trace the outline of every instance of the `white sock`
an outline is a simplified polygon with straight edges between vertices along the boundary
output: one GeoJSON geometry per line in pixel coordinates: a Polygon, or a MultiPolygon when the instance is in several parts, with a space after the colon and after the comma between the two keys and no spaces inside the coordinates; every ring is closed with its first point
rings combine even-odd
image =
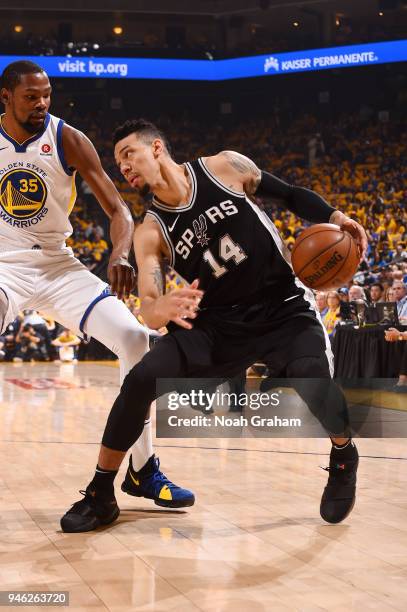
{"type": "Polygon", "coordinates": [[[349,445],[354,446],[354,444],[352,438],[351,438],[342,446],[335,445],[335,444],[332,440],[332,444],[333,448],[337,449],[338,450],[343,450],[349,446],[349,445]]]}
{"type": "Polygon", "coordinates": [[[144,424],[144,428],[141,435],[133,446],[131,450],[133,469],[138,472],[145,465],[148,460],[154,453],[152,442],[152,428],[151,419],[147,419],[144,424]]]}

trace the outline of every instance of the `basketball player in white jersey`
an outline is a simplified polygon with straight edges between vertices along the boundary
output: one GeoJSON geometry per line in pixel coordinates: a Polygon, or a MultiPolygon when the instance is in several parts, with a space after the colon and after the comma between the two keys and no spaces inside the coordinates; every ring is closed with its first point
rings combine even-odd
{"type": "MultiPolygon", "coordinates": [[[[134,271],[128,260],[134,228],[130,212],[102,167],[98,154],[86,136],[49,113],[51,86],[47,75],[39,65],[29,61],[19,61],[8,65],[1,76],[1,99],[6,109],[0,120],[0,334],[22,309],[34,309],[46,314],[77,334],[95,338],[119,356],[121,382],[148,349],[148,334],[120,299],[129,295],[134,283],[134,271]],[[108,269],[109,286],[88,270],[65,244],[73,229],[68,219],[76,199],[75,176],[77,170],[89,185],[110,220],[112,248],[108,269]]],[[[174,485],[159,469],[159,461],[153,454],[151,424],[147,418],[141,439],[132,449],[132,487],[125,489],[129,494],[152,499],[159,505],[170,507],[190,506],[195,502],[192,492],[174,485]]]]}

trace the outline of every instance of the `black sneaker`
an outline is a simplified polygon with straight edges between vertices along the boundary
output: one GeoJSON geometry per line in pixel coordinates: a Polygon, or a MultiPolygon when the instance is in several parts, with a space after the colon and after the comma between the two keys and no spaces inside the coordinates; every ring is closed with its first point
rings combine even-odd
{"type": "Polygon", "coordinates": [[[79,491],[85,497],[74,504],[61,519],[60,523],[62,530],[67,533],[74,533],[91,531],[101,526],[110,524],[118,518],[120,511],[115,498],[111,499],[104,499],[96,496],[95,491],[88,488],[84,491],[79,491]]]}
{"type": "Polygon", "coordinates": [[[359,459],[357,448],[352,441],[352,449],[345,459],[343,457],[343,451],[332,447],[330,457],[330,464],[328,468],[322,468],[329,471],[328,482],[324,490],[321,501],[320,510],[320,514],[323,519],[330,523],[338,523],[344,520],[350,513],[354,507],[356,496],[356,476],[359,459]]]}

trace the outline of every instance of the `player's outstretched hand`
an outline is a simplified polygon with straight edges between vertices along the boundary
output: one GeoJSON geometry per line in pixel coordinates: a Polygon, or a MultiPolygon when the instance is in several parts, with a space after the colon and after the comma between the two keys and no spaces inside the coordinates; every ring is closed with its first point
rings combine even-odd
{"type": "Polygon", "coordinates": [[[120,300],[128,297],[135,284],[135,272],[133,268],[129,263],[125,257],[111,257],[109,261],[108,270],[108,279],[111,287],[112,293],[115,293],[120,300]]]}
{"type": "Polygon", "coordinates": [[[157,315],[165,320],[174,322],[185,329],[192,329],[192,325],[187,319],[196,319],[199,309],[199,303],[203,296],[203,291],[198,289],[199,281],[195,279],[188,288],[175,289],[157,299],[156,308],[157,315]]]}
{"type": "Polygon", "coordinates": [[[344,231],[348,232],[355,240],[359,250],[360,262],[362,262],[365,258],[368,245],[368,239],[365,230],[361,224],[347,216],[343,213],[339,211],[335,211],[331,216],[330,223],[337,225],[344,231]]]}

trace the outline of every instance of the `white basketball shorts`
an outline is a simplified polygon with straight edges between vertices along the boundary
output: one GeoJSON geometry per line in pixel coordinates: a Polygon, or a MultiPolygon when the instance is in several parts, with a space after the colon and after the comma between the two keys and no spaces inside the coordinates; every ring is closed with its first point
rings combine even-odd
{"type": "Polygon", "coordinates": [[[6,329],[7,325],[15,319],[20,311],[27,309],[35,310],[55,320],[67,328],[71,329],[75,334],[84,335],[82,327],[94,304],[101,299],[110,295],[109,286],[93,274],[74,256],[71,248],[66,247],[57,250],[25,249],[0,252],[0,287],[8,298],[8,310],[0,334],[6,329]]]}

